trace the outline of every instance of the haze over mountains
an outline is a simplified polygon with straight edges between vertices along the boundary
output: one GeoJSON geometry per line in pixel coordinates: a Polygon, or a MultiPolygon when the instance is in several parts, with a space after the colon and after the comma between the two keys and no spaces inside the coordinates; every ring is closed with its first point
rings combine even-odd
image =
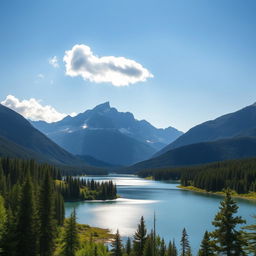
{"type": "Polygon", "coordinates": [[[194,127],[163,149],[158,152],[152,159],[139,163],[131,167],[131,169],[135,170],[151,168],[157,168],[179,166],[184,166],[200,164],[225,160],[243,158],[256,156],[256,105],[254,104],[237,111],[220,117],[214,120],[203,123],[194,127]]]}
{"type": "Polygon", "coordinates": [[[96,106],[93,110],[88,110],[74,117],[69,116],[58,122],[52,123],[47,123],[43,121],[32,122],[33,125],[62,147],[73,154],[83,156],[88,155],[114,165],[129,165],[149,158],[159,150],[179,137],[183,133],[172,127],[164,129],[157,129],[145,120],[140,121],[135,119],[132,113],[126,112],[127,113],[119,112],[114,108],[108,102],[96,106]]]}

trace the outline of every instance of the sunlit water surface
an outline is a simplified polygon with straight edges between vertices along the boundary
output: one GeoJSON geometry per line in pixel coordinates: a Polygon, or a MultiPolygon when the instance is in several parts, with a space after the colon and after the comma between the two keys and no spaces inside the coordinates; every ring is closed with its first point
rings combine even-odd
{"type": "MultiPolygon", "coordinates": [[[[104,228],[109,228],[113,233],[118,229],[123,237],[132,236],[136,229],[140,217],[144,216],[149,231],[152,228],[154,211],[156,213],[157,223],[157,232],[168,241],[174,238],[178,246],[182,230],[185,226],[188,232],[193,251],[198,249],[204,232],[207,228],[208,231],[212,230],[211,222],[218,210],[219,203],[222,197],[214,195],[209,195],[186,191],[177,188],[177,183],[153,181],[141,179],[136,176],[120,175],[104,176],[87,177],[85,178],[103,181],[112,179],[117,184],[118,194],[122,197],[113,201],[104,201],[65,203],[66,215],[69,216],[73,208],[76,208],[78,218],[78,222],[104,228]]],[[[256,205],[254,202],[238,199],[239,208],[239,215],[241,215],[247,220],[247,224],[253,223],[252,217],[256,212],[256,205]]]]}

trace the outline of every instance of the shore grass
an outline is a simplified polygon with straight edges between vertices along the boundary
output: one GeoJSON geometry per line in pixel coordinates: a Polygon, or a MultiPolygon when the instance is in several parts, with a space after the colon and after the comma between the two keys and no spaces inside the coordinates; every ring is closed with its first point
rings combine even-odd
{"type": "MultiPolygon", "coordinates": [[[[78,234],[81,245],[82,244],[86,242],[102,243],[105,244],[111,242],[114,238],[114,234],[111,233],[109,229],[105,229],[96,227],[92,227],[88,225],[84,224],[79,224],[77,223],[78,234]]],[[[60,255],[62,248],[62,241],[64,233],[64,227],[59,227],[58,231],[58,235],[56,239],[56,249],[54,253],[54,256],[60,255]]]]}
{"type": "Polygon", "coordinates": [[[145,177],[144,179],[149,180],[154,180],[154,177],[152,176],[147,176],[149,177],[145,177]]]}
{"type": "MultiPolygon", "coordinates": [[[[193,186],[185,186],[179,185],[178,188],[190,191],[201,193],[217,195],[224,196],[225,194],[225,192],[223,191],[215,192],[207,191],[203,189],[198,188],[193,186]]],[[[232,197],[237,198],[249,200],[256,201],[256,192],[252,192],[245,194],[238,194],[237,192],[233,191],[232,192],[232,197]]]]}
{"type": "Polygon", "coordinates": [[[105,229],[96,227],[92,227],[88,225],[84,224],[77,224],[78,228],[78,231],[80,239],[81,242],[85,241],[89,241],[105,243],[109,242],[114,238],[114,234],[111,233],[109,229],[105,229]]]}

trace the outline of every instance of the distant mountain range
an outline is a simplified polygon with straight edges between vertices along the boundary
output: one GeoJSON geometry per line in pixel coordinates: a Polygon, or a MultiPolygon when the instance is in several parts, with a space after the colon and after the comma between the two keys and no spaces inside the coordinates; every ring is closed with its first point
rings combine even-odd
{"type": "Polygon", "coordinates": [[[226,138],[231,138],[235,136],[251,135],[256,134],[256,104],[254,104],[233,113],[227,114],[220,117],[214,120],[208,121],[198,125],[194,127],[164,148],[155,155],[158,156],[172,149],[187,145],[196,143],[203,142],[213,141],[226,138]]]}
{"type": "Polygon", "coordinates": [[[222,116],[214,120],[203,123],[194,127],[184,134],[174,128],[158,129],[146,121],[137,121],[132,114],[119,112],[107,102],[74,117],[69,116],[58,122],[48,123],[42,121],[32,122],[33,125],[19,114],[0,104],[0,156],[8,156],[28,159],[33,158],[40,161],[61,165],[86,167],[95,166],[100,168],[119,169],[124,172],[133,172],[143,169],[194,165],[233,159],[256,157],[256,104],[244,108],[236,112],[222,116]],[[169,142],[171,143],[156,153],[157,148],[161,148],[169,142]],[[123,169],[122,166],[130,166],[123,169]],[[37,130],[35,126],[42,131],[37,130]]]}
{"type": "Polygon", "coordinates": [[[24,118],[19,114],[8,108],[0,104],[0,156],[5,156],[28,159],[35,159],[42,162],[46,162],[59,165],[80,166],[86,167],[85,162],[78,158],[74,156],[53,142],[46,136],[36,129],[24,118]]]}
{"type": "Polygon", "coordinates": [[[59,122],[51,123],[47,123],[43,121],[32,122],[35,128],[42,132],[59,145],[73,154],[82,156],[87,155],[113,165],[130,165],[149,158],[159,150],[179,137],[183,133],[172,127],[164,129],[157,129],[145,120],[140,121],[135,119],[132,113],[126,112],[127,113],[119,112],[107,102],[96,106],[93,110],[88,110],[74,117],[68,116],[59,122]]]}
{"type": "Polygon", "coordinates": [[[238,159],[256,156],[256,105],[254,104],[238,111],[220,117],[214,120],[203,123],[194,127],[164,148],[161,150],[151,159],[138,163],[128,169],[135,171],[136,170],[151,168],[157,168],[179,166],[186,166],[206,163],[232,159],[238,159]]]}
{"type": "Polygon", "coordinates": [[[170,167],[174,167],[189,166],[221,161],[228,160],[247,158],[256,156],[256,137],[237,137],[230,139],[224,139],[212,142],[205,142],[188,145],[173,149],[164,153],[161,155],[156,157],[136,164],[126,169],[130,172],[135,172],[139,170],[159,168],[170,167]]]}

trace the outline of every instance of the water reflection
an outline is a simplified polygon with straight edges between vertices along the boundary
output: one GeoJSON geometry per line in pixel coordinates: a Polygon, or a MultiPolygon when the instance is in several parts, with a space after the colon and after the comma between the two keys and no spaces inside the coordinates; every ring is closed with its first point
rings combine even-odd
{"type": "MultiPolygon", "coordinates": [[[[117,228],[123,236],[130,236],[134,233],[138,222],[142,214],[145,218],[147,223],[148,229],[151,229],[153,224],[153,215],[156,211],[157,221],[157,232],[167,240],[175,238],[176,242],[179,243],[181,231],[185,226],[190,236],[190,240],[193,248],[197,249],[201,240],[205,230],[212,230],[211,222],[215,214],[218,210],[219,203],[222,198],[221,196],[202,194],[178,189],[176,183],[167,183],[141,179],[135,176],[110,176],[105,177],[88,177],[98,180],[107,180],[111,179],[117,184],[118,194],[122,197],[114,201],[100,201],[72,203],[66,203],[66,214],[69,215],[73,207],[77,208],[78,222],[101,227],[108,228],[115,232],[117,228]]],[[[249,225],[253,221],[251,217],[256,212],[255,203],[243,200],[238,200],[240,208],[238,213],[247,219],[249,225]]]]}

